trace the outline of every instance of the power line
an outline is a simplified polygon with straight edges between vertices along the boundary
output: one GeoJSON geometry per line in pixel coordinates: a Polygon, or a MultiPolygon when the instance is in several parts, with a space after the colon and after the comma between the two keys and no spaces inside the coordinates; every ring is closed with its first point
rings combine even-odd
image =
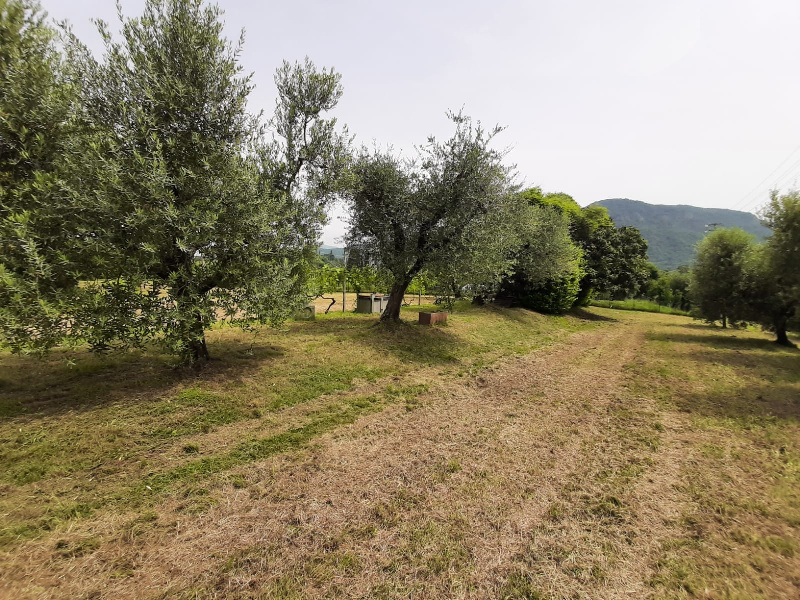
{"type": "MultiPolygon", "coordinates": [[[[774,180],[769,189],[779,189],[787,182],[797,178],[798,174],[800,174],[800,159],[798,159],[789,167],[785,170],[774,180]]],[[[766,199],[760,199],[758,194],[745,204],[744,208],[749,207],[760,201],[764,202],[766,199]]]]}
{"type": "Polygon", "coordinates": [[[783,159],[780,164],[762,180],[749,192],[733,205],[733,208],[736,209],[744,203],[753,193],[761,190],[761,186],[775,174],[799,149],[800,151],[800,145],[799,145],[783,159]]]}
{"type": "Polygon", "coordinates": [[[771,189],[780,189],[790,181],[797,178],[798,172],[800,169],[800,160],[798,160],[793,167],[785,172],[776,180],[771,189]]]}
{"type": "Polygon", "coordinates": [[[752,189],[746,194],[736,203],[734,204],[734,208],[738,207],[741,205],[756,192],[761,190],[761,186],[766,182],[787,163],[798,150],[800,150],[800,145],[799,145],[791,152],[765,177],[752,189]]]}

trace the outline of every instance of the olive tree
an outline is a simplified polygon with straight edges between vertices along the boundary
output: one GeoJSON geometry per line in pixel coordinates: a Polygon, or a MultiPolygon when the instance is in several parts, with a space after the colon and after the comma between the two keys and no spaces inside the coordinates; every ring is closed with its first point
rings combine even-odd
{"type": "Polygon", "coordinates": [[[273,189],[285,195],[293,210],[294,232],[299,242],[316,252],[321,226],[326,218],[325,208],[330,199],[342,194],[349,184],[350,139],[346,127],[338,128],[336,118],[325,118],[324,115],[335,108],[343,93],[340,74],[331,69],[318,69],[307,56],[304,62],[291,64],[287,60],[277,69],[274,78],[278,94],[274,113],[269,122],[269,129],[272,133],[270,141],[263,146],[261,165],[263,172],[273,189]]]}
{"type": "Polygon", "coordinates": [[[751,310],[752,319],[761,323],[765,328],[775,332],[777,344],[791,346],[787,331],[790,322],[797,314],[800,303],[800,222],[800,192],[794,190],[782,195],[773,190],[769,201],[762,211],[763,222],[774,231],[763,245],[755,249],[744,266],[747,301],[751,310]]]}
{"type": "Polygon", "coordinates": [[[451,254],[439,253],[430,260],[423,274],[429,279],[437,293],[445,297],[448,307],[452,307],[452,301],[466,295],[485,300],[493,297],[499,289],[503,278],[510,273],[513,266],[514,251],[519,245],[519,236],[516,227],[518,213],[515,209],[514,195],[508,194],[488,213],[477,217],[465,224],[460,236],[458,251],[451,254]]]}
{"type": "Polygon", "coordinates": [[[65,222],[70,212],[64,202],[60,177],[61,161],[68,141],[71,88],[65,79],[55,31],[47,24],[46,17],[37,3],[30,0],[0,0],[0,342],[16,351],[35,351],[47,348],[63,336],[67,326],[62,317],[61,304],[69,294],[78,290],[72,247],[76,239],[65,222]]]}
{"type": "Polygon", "coordinates": [[[771,192],[771,197],[762,214],[765,224],[774,231],[767,243],[772,274],[775,278],[776,295],[779,307],[772,315],[772,326],[776,332],[778,344],[790,345],[786,332],[787,323],[795,315],[800,304],[800,191],[793,190],[782,195],[775,191],[771,192]]]}
{"type": "Polygon", "coordinates": [[[348,238],[349,246],[363,249],[391,274],[390,298],[381,320],[398,320],[404,295],[415,276],[424,270],[439,280],[450,277],[460,285],[475,283],[484,286],[500,278],[510,259],[503,246],[513,243],[513,236],[508,232],[506,215],[513,200],[511,169],[503,164],[504,153],[492,148],[492,141],[500,129],[487,130],[462,114],[450,114],[456,129],[453,136],[442,143],[432,137],[420,149],[416,161],[406,161],[386,152],[364,152],[355,162],[353,170],[356,182],[349,196],[350,224],[348,238]]]}
{"type": "Polygon", "coordinates": [[[338,76],[331,71],[318,72],[310,62],[294,66],[284,64],[276,76],[280,101],[271,124],[275,135],[269,143],[259,116],[247,112],[247,100],[252,88],[251,78],[238,63],[244,36],[235,44],[224,37],[220,8],[197,0],[147,0],[141,18],[120,18],[120,40],[114,39],[105,23],[98,24],[106,49],[99,62],[73,38],[81,84],[80,145],[71,155],[71,191],[83,207],[84,229],[81,237],[96,257],[84,273],[94,294],[74,312],[73,324],[96,348],[133,344],[156,338],[191,362],[209,358],[204,331],[219,318],[242,325],[281,322],[305,301],[305,263],[315,250],[321,215],[320,210],[310,210],[331,185],[332,162],[341,162],[332,124],[319,116],[335,106],[341,92],[338,76]]]}

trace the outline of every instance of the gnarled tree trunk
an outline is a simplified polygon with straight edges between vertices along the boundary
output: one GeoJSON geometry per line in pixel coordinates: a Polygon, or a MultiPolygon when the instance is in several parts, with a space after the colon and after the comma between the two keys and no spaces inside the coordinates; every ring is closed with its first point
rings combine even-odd
{"type": "Polygon", "coordinates": [[[400,312],[405,293],[410,283],[410,278],[401,283],[393,286],[390,292],[389,300],[380,318],[383,322],[400,320],[400,312]]]}
{"type": "Polygon", "coordinates": [[[193,326],[189,336],[185,343],[187,351],[187,357],[193,365],[203,361],[210,361],[210,355],[207,348],[202,317],[199,313],[196,313],[194,326],[193,326]]]}
{"type": "Polygon", "coordinates": [[[780,345],[789,346],[795,346],[788,338],[787,329],[787,320],[786,316],[776,317],[774,324],[776,335],[776,343],[780,345]]]}
{"type": "Polygon", "coordinates": [[[188,345],[192,362],[197,363],[201,361],[206,361],[210,360],[210,355],[208,351],[206,341],[204,335],[200,338],[191,340],[188,345]]]}
{"type": "MultiPolygon", "coordinates": [[[[205,337],[205,325],[202,313],[197,304],[197,299],[189,291],[189,286],[182,277],[175,289],[177,309],[186,316],[182,327],[180,343],[183,347],[184,358],[191,364],[196,364],[202,361],[210,360],[205,337]]],[[[202,289],[199,293],[206,293],[202,289]]]]}

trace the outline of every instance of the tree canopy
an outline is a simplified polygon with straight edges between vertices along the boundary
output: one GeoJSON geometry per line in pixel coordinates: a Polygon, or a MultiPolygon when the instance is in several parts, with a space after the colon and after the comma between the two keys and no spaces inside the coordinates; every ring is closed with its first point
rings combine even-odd
{"type": "Polygon", "coordinates": [[[721,228],[710,233],[697,245],[697,258],[693,268],[690,286],[692,301],[701,315],[708,321],[720,321],[725,328],[728,323],[745,319],[747,315],[747,304],[744,286],[744,271],[746,262],[754,244],[755,237],[739,229],[729,229],[721,228]]]}
{"type": "MultiPolygon", "coordinates": [[[[347,136],[322,115],[335,106],[341,94],[340,77],[331,70],[318,71],[310,61],[295,65],[284,63],[276,75],[279,99],[271,124],[274,135],[270,141],[259,116],[246,110],[252,82],[239,63],[243,36],[235,44],[224,37],[221,9],[198,0],[148,0],[139,18],[121,17],[118,40],[104,22],[97,23],[106,51],[99,61],[73,36],[69,40],[70,68],[67,78],[77,95],[68,114],[69,135],[62,144],[58,175],[63,184],[58,204],[40,210],[32,199],[24,201],[29,213],[39,219],[58,205],[61,231],[53,253],[69,266],[70,280],[60,285],[61,293],[70,295],[48,312],[51,321],[35,323],[20,311],[3,320],[21,323],[18,328],[4,326],[4,334],[17,349],[49,346],[67,337],[87,341],[96,349],[139,345],[155,339],[190,362],[208,358],[204,331],[219,318],[247,327],[252,322],[279,324],[306,301],[307,262],[315,253],[326,197],[335,193],[346,164],[347,136]]],[[[44,41],[39,44],[42,68],[25,76],[21,89],[36,83],[52,87],[52,58],[44,41]]],[[[3,200],[3,214],[19,215],[9,197],[22,194],[26,184],[11,185],[3,200]]],[[[17,269],[25,281],[35,281],[36,273],[17,269]]]]}
{"type": "Polygon", "coordinates": [[[788,325],[797,314],[800,300],[800,192],[793,190],[784,195],[774,190],[762,214],[765,223],[773,232],[764,245],[757,249],[745,266],[745,285],[751,312],[751,318],[776,333],[776,341],[783,345],[791,345],[787,333],[788,325]]]}
{"type": "Polygon", "coordinates": [[[501,294],[515,298],[523,305],[533,309],[551,313],[562,313],[570,309],[577,299],[580,279],[583,275],[581,250],[572,240],[570,233],[570,218],[566,213],[554,206],[546,204],[524,204],[518,207],[515,219],[518,239],[512,273],[504,280],[501,294]]]}
{"type": "Polygon", "coordinates": [[[698,246],[696,261],[691,271],[690,294],[699,314],[709,321],[721,321],[724,328],[729,322],[756,322],[776,333],[776,342],[783,345],[792,345],[786,333],[800,305],[800,231],[800,193],[793,189],[783,195],[774,190],[762,212],[763,221],[773,232],[763,244],[757,244],[755,236],[738,229],[718,229],[707,235],[698,246]]]}
{"type": "Polygon", "coordinates": [[[421,147],[416,161],[402,160],[386,152],[365,152],[355,161],[354,171],[357,181],[350,198],[350,218],[349,243],[373,256],[392,276],[391,298],[381,318],[385,320],[399,320],[402,298],[414,277],[423,270],[435,273],[439,279],[451,278],[458,286],[467,284],[490,285],[499,279],[510,260],[505,247],[513,243],[513,236],[507,230],[508,221],[504,218],[512,201],[512,185],[511,170],[503,164],[503,153],[492,148],[491,144],[499,129],[487,130],[463,114],[450,114],[456,129],[453,136],[442,143],[432,137],[421,147]]]}
{"type": "Polygon", "coordinates": [[[0,340],[15,350],[42,350],[55,344],[67,332],[61,308],[66,293],[77,285],[73,251],[77,241],[75,237],[65,236],[65,221],[70,215],[65,206],[60,178],[64,154],[67,150],[72,89],[65,76],[56,42],[57,34],[47,23],[38,3],[28,0],[1,0],[0,5],[0,340]]]}
{"type": "MultiPolygon", "coordinates": [[[[594,204],[582,209],[571,196],[562,192],[544,194],[540,188],[533,186],[519,195],[528,202],[543,207],[549,207],[568,218],[570,237],[582,252],[581,273],[578,296],[574,299],[577,304],[587,303],[593,294],[602,294],[617,298],[623,298],[635,295],[648,279],[647,244],[636,228],[630,227],[617,229],[606,208],[594,204]]],[[[566,285],[566,280],[562,280],[561,285],[566,285]]]]}
{"type": "MultiPolygon", "coordinates": [[[[97,23],[105,51],[96,57],[67,29],[59,36],[33,0],[0,0],[0,343],[19,352],[42,352],[61,343],[89,344],[95,350],[136,347],[155,341],[191,363],[210,358],[204,334],[218,320],[245,327],[280,324],[311,297],[347,282],[349,289],[388,288],[391,296],[382,320],[398,320],[405,292],[433,288],[442,295],[492,298],[500,290],[541,311],[562,312],[596,294],[625,299],[643,291],[666,303],[685,302],[687,276],[663,276],[647,260],[647,244],[635,227],[617,227],[604,206],[581,207],[565,192],[544,193],[539,186],[520,191],[505,152],[493,147],[500,128],[487,129],[462,113],[449,115],[455,130],[449,139],[428,138],[411,161],[388,151],[363,149],[353,157],[351,135],[330,116],[343,94],[341,76],[331,68],[317,68],[311,60],[282,64],[275,72],[276,106],[268,119],[247,109],[253,81],[239,63],[245,37],[231,41],[224,36],[221,8],[204,0],[145,0],[142,15],[128,18],[119,11],[119,34],[103,21],[97,23]],[[349,272],[323,266],[316,249],[331,200],[345,200],[349,210],[349,272]]],[[[724,232],[704,239],[691,286],[707,319],[758,319],[783,336],[798,304],[797,237],[798,193],[774,194],[763,216],[774,233],[764,248],[752,253],[739,233],[724,232]]]]}

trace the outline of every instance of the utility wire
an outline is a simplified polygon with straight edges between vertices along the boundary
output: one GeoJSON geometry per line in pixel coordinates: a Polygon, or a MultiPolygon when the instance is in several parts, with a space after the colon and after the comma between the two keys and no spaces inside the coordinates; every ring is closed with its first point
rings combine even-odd
{"type": "MultiPolygon", "coordinates": [[[[800,172],[800,157],[789,167],[780,174],[773,182],[769,189],[779,189],[787,182],[795,178],[795,180],[800,172]]],[[[765,203],[766,199],[760,198],[760,194],[758,194],[745,203],[745,204],[743,209],[755,204],[760,201],[765,203]]]]}
{"type": "Polygon", "coordinates": [[[799,145],[787,155],[781,163],[751,190],[736,202],[733,207],[734,209],[738,209],[742,204],[756,192],[761,190],[761,186],[773,176],[780,168],[784,166],[795,153],[800,149],[800,145],[799,145]]]}

